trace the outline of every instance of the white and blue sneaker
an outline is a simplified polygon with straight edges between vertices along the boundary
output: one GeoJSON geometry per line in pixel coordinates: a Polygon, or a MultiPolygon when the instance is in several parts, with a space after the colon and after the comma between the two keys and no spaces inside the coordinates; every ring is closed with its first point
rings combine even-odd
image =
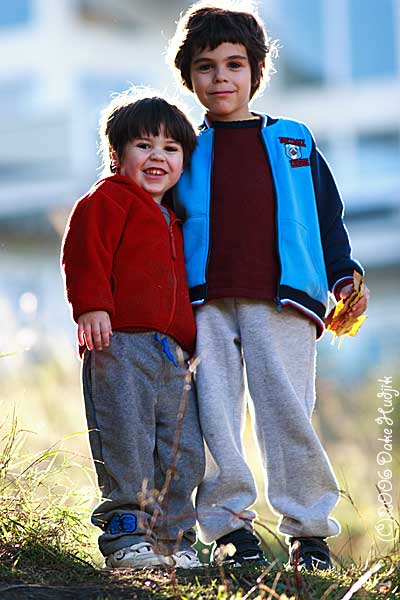
{"type": "Polygon", "coordinates": [[[106,557],[106,567],[113,568],[125,568],[138,569],[153,568],[165,566],[174,566],[174,560],[169,556],[164,556],[157,553],[152,545],[148,542],[141,542],[115,551],[106,557]]]}
{"type": "Polygon", "coordinates": [[[175,551],[172,555],[172,559],[174,560],[176,568],[189,569],[204,567],[198,558],[196,551],[192,548],[188,548],[175,551]]]}

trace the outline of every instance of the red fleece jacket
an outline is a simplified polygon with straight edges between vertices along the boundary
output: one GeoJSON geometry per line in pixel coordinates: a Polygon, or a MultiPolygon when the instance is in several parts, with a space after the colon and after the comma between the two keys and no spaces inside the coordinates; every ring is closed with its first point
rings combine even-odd
{"type": "Polygon", "coordinates": [[[173,212],[169,210],[171,221],[169,227],[163,214],[152,198],[129,178],[119,175],[113,175],[97,182],[85,196],[78,200],[73,209],[67,226],[62,248],[62,267],[64,271],[67,297],[71,305],[74,321],[85,312],[97,310],[107,311],[110,316],[112,329],[122,331],[157,331],[172,336],[188,353],[193,354],[195,337],[195,323],[188,294],[180,223],[173,212]]]}

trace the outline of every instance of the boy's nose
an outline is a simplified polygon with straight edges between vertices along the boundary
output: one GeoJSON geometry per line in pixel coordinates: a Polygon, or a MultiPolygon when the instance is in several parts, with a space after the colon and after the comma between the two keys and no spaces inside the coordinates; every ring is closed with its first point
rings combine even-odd
{"type": "Polygon", "coordinates": [[[227,81],[227,77],[225,69],[221,68],[222,69],[215,69],[214,76],[215,83],[216,82],[227,81]]]}
{"type": "Polygon", "coordinates": [[[160,149],[158,149],[154,148],[149,156],[154,160],[164,161],[165,159],[165,157],[163,151],[160,149]]]}

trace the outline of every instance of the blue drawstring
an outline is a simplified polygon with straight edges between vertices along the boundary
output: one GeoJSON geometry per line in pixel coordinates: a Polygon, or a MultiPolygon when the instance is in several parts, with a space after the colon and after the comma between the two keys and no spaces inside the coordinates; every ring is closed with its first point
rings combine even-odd
{"type": "Polygon", "coordinates": [[[169,360],[173,363],[175,367],[179,367],[173,355],[169,346],[168,340],[169,339],[165,337],[162,339],[160,338],[157,333],[154,336],[155,341],[159,343],[162,347],[164,352],[169,360]]]}

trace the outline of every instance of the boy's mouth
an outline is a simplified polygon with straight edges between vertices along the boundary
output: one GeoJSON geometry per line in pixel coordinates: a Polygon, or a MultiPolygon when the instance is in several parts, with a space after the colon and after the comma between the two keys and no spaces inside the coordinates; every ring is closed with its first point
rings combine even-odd
{"type": "Polygon", "coordinates": [[[219,91],[211,92],[210,95],[217,96],[219,96],[233,94],[234,92],[230,90],[223,90],[219,91]]]}
{"type": "Polygon", "coordinates": [[[162,176],[166,174],[166,172],[164,169],[154,168],[149,168],[142,171],[147,175],[158,176],[162,176]]]}

